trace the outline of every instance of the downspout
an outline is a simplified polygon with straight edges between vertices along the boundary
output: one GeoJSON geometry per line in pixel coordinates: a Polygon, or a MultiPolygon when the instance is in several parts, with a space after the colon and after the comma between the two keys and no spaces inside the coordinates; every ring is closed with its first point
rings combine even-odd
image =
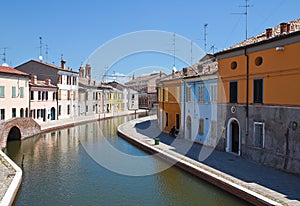
{"type": "Polygon", "coordinates": [[[244,53],[244,54],[246,58],[246,135],[248,138],[249,130],[249,57],[247,53],[247,49],[245,46],[244,53]]]}
{"type": "Polygon", "coordinates": [[[186,116],[185,118],[186,114],[186,110],[185,112],[186,108],[186,93],[185,95],[186,89],[186,85],[184,80],[184,76],[182,80],[183,84],[183,92],[182,90],[183,98],[183,138],[184,140],[185,132],[185,122],[186,116]]]}

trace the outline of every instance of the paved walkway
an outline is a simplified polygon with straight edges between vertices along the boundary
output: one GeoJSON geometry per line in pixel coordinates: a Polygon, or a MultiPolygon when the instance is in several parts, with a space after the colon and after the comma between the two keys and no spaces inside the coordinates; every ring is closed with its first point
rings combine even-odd
{"type": "Polygon", "coordinates": [[[2,200],[10,185],[16,173],[16,172],[11,165],[7,163],[7,162],[1,154],[0,156],[0,181],[0,194],[1,200],[2,200]]]}
{"type": "Polygon", "coordinates": [[[160,149],[164,152],[174,155],[180,154],[193,160],[193,164],[211,171],[221,177],[260,195],[276,202],[280,205],[300,205],[300,176],[289,174],[272,168],[266,167],[254,162],[242,158],[242,157],[231,154],[210,149],[183,139],[175,139],[167,134],[159,132],[156,119],[153,117],[133,121],[133,123],[126,123],[123,127],[119,127],[119,130],[125,130],[126,134],[150,144],[149,141],[149,137],[152,138],[159,137],[164,144],[154,145],[154,141],[150,141],[153,146],[160,149]],[[211,152],[211,154],[206,158],[202,157],[211,152]],[[144,140],[148,138],[148,141],[144,140]]]}

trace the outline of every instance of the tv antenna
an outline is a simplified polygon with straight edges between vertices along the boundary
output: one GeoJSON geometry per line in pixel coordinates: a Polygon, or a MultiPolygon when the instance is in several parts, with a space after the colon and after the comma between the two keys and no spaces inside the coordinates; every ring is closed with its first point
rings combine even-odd
{"type": "Polygon", "coordinates": [[[204,50],[206,53],[207,41],[207,31],[206,33],[208,25],[206,22],[204,25],[204,50]]]}
{"type": "Polygon", "coordinates": [[[43,46],[42,41],[42,37],[39,37],[40,43],[40,47],[39,45],[40,51],[39,59],[41,63],[43,59],[42,52],[42,44],[43,46]]]}
{"type": "Polygon", "coordinates": [[[176,53],[176,35],[177,34],[173,33],[173,50],[174,48],[173,53],[173,66],[172,70],[176,71],[176,65],[175,67],[176,63],[175,65],[176,61],[176,55],[175,57],[176,53]]]}
{"type": "Polygon", "coordinates": [[[46,53],[45,51],[46,57],[46,63],[48,60],[48,45],[46,43],[45,47],[46,53]]]}
{"type": "Polygon", "coordinates": [[[239,13],[234,13],[232,14],[245,15],[245,36],[247,40],[248,38],[248,13],[249,15],[248,10],[248,8],[253,6],[251,5],[249,5],[249,0],[245,0],[245,5],[241,5],[238,7],[242,7],[245,8],[245,12],[239,13]]]}
{"type": "Polygon", "coordinates": [[[5,66],[3,65],[7,65],[6,60],[6,50],[9,48],[7,47],[4,47],[0,49],[3,49],[3,53],[2,54],[3,56],[2,61],[3,59],[3,64],[1,65],[5,66]]]}

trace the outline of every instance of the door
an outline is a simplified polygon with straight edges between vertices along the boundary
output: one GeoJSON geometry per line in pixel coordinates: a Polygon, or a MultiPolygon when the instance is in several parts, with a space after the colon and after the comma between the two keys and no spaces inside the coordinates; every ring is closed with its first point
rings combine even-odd
{"type": "Polygon", "coordinates": [[[239,152],[239,126],[238,122],[234,120],[233,122],[232,120],[231,127],[231,151],[238,154],[239,152]]]}

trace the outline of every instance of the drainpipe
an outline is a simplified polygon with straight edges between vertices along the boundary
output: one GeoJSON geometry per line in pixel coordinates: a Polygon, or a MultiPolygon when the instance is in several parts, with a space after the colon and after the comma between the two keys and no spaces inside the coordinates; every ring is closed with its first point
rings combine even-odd
{"type": "Polygon", "coordinates": [[[247,49],[245,46],[244,53],[244,54],[246,58],[246,136],[248,136],[249,132],[249,57],[247,53],[247,49]]]}
{"type": "Polygon", "coordinates": [[[186,89],[186,85],[184,79],[185,78],[182,78],[183,88],[183,92],[182,90],[183,99],[182,97],[183,101],[183,138],[184,140],[185,132],[185,120],[186,118],[185,119],[186,113],[185,115],[186,111],[185,112],[186,108],[186,93],[185,95],[186,89]]]}

